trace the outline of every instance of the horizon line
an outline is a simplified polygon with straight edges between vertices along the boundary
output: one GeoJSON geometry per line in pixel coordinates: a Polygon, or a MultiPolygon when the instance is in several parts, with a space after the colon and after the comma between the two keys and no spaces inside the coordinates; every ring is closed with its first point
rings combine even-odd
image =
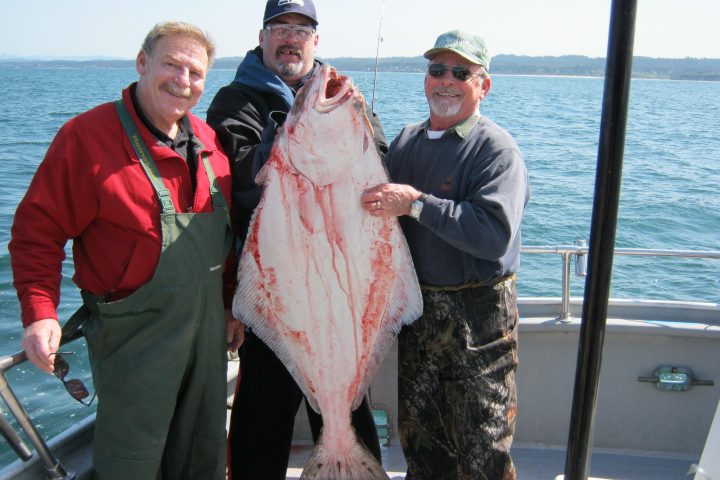
{"type": "MultiPolygon", "coordinates": [[[[0,61],[21,61],[25,60],[38,61],[135,61],[134,57],[130,58],[126,57],[116,57],[104,55],[69,55],[65,56],[43,55],[23,55],[0,53],[0,61]]],[[[606,56],[593,56],[581,54],[541,55],[514,54],[512,53],[502,53],[493,55],[494,59],[500,57],[506,56],[536,58],[549,58],[578,57],[592,59],[606,59],[606,56]]],[[[690,56],[680,57],[653,57],[645,55],[633,55],[633,58],[647,58],[655,60],[720,60],[720,57],[694,57],[690,56]]],[[[324,59],[340,58],[345,59],[374,60],[376,57],[372,56],[363,57],[349,56],[329,56],[317,55],[317,58],[324,59]]],[[[376,58],[381,59],[417,58],[423,55],[397,55],[395,56],[382,56],[376,58]]],[[[244,55],[228,55],[215,57],[214,61],[225,59],[244,58],[244,55]]]]}

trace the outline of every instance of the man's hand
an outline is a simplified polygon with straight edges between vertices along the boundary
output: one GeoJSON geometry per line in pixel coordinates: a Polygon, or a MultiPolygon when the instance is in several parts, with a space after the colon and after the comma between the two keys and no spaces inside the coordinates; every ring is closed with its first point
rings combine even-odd
{"type": "Polygon", "coordinates": [[[238,320],[234,318],[231,310],[225,310],[226,326],[226,339],[228,351],[235,351],[241,346],[244,341],[244,325],[238,320]]]}
{"type": "Polygon", "coordinates": [[[421,193],[410,185],[389,183],[377,185],[366,190],[361,197],[362,208],[369,212],[372,216],[399,216],[408,214],[412,203],[420,197],[421,193]]]}
{"type": "Polygon", "coordinates": [[[48,373],[52,373],[54,366],[54,358],[53,354],[57,352],[60,344],[61,336],[61,329],[57,320],[52,318],[40,320],[32,323],[26,327],[22,341],[22,346],[31,362],[38,368],[48,373]]]}

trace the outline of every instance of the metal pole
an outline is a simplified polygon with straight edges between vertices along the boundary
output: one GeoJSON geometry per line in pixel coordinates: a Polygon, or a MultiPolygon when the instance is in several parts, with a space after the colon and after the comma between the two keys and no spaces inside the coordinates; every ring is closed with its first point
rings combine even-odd
{"type": "MultiPolygon", "coordinates": [[[[27,461],[32,457],[32,453],[9,423],[4,416],[0,414],[0,432],[10,446],[23,461],[27,461]]],[[[0,374],[0,388],[4,388],[3,382],[6,381],[4,376],[0,374]]]]}
{"type": "Polygon", "coordinates": [[[562,282],[561,313],[557,320],[565,322],[569,322],[571,320],[570,309],[570,277],[571,253],[567,252],[562,254],[562,265],[563,265],[562,282]]]}
{"type": "Polygon", "coordinates": [[[59,462],[50,451],[46,443],[40,435],[8,385],[4,372],[0,372],[0,393],[8,408],[14,416],[34,446],[36,447],[38,455],[45,465],[46,471],[50,479],[66,479],[75,478],[74,473],[67,473],[59,462]]]}
{"type": "Polygon", "coordinates": [[[632,56],[637,0],[612,0],[601,126],[588,262],[588,275],[585,289],[575,384],[565,469],[565,480],[584,480],[588,478],[592,439],[593,418],[598,388],[608,304],[619,199],[632,63],[632,56]]]}
{"type": "MultiPolygon", "coordinates": [[[[73,472],[67,472],[50,450],[47,444],[37,430],[10,387],[5,374],[7,370],[27,360],[27,355],[23,350],[12,355],[0,357],[0,396],[36,450],[39,458],[43,461],[47,478],[54,480],[73,480],[78,476],[73,472]]],[[[80,337],[79,332],[75,336],[61,338],[61,346],[80,337]]],[[[19,456],[25,461],[24,454],[19,456]]],[[[24,444],[22,445],[27,450],[24,444]]]]}

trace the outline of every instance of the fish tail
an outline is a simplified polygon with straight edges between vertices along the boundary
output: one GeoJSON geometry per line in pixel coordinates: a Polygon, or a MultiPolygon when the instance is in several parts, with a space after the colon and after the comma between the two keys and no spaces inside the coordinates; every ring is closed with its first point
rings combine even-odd
{"type": "Polygon", "coordinates": [[[357,438],[350,449],[346,452],[339,452],[326,448],[322,440],[322,434],[304,467],[300,480],[390,480],[382,466],[367,448],[357,438]]]}

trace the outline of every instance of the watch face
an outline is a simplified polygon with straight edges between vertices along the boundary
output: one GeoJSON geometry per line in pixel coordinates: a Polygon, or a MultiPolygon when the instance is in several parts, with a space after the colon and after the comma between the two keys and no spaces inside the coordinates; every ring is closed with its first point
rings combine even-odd
{"type": "Polygon", "coordinates": [[[419,218],[423,205],[424,204],[420,201],[415,201],[411,206],[410,213],[409,211],[409,216],[416,220],[419,218]]]}

